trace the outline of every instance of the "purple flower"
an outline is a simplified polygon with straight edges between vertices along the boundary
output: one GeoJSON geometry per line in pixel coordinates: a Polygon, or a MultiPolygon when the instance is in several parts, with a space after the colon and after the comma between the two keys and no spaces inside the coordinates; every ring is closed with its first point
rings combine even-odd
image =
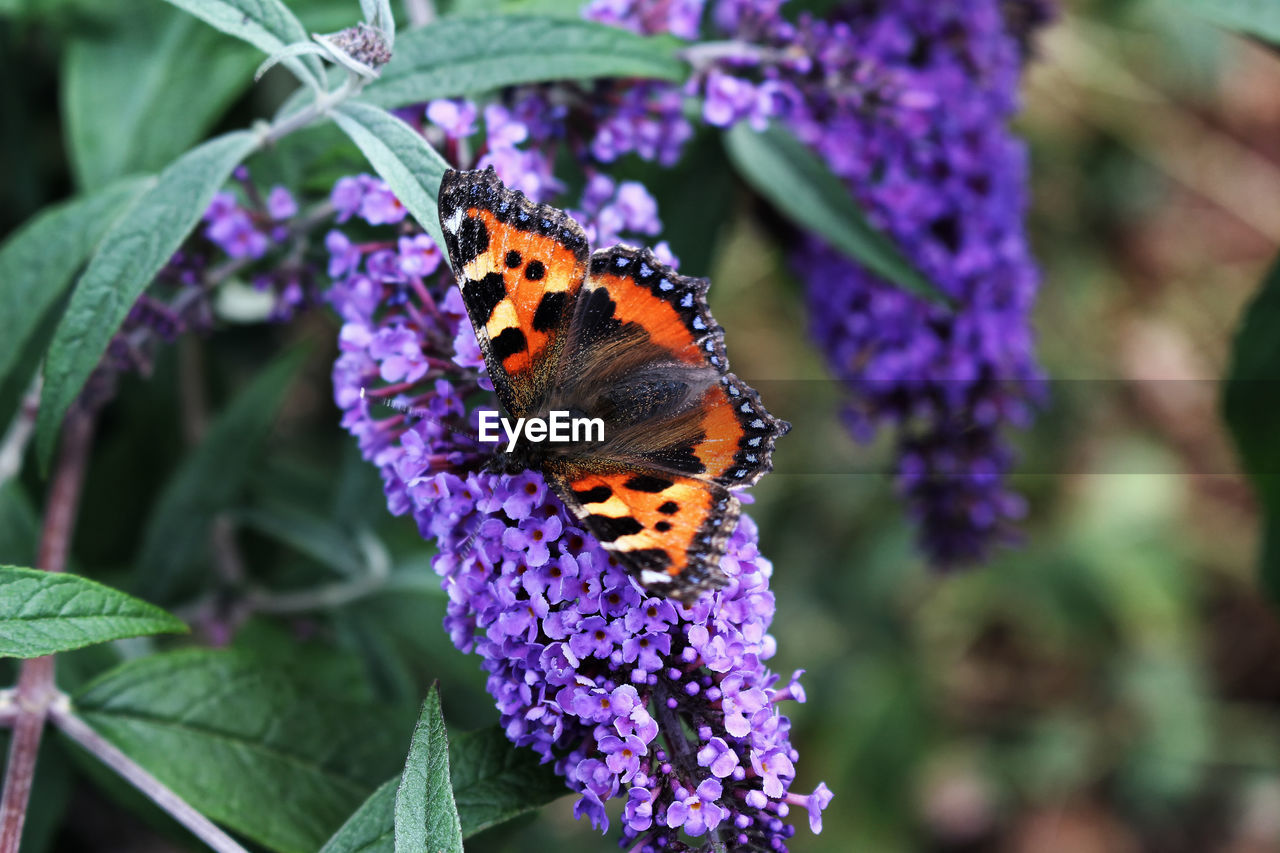
{"type": "Polygon", "coordinates": [[[815,834],[821,833],[822,829],[821,814],[827,807],[834,796],[825,783],[819,783],[814,792],[806,798],[803,804],[808,808],[811,831],[815,834]]]}
{"type": "Polygon", "coordinates": [[[766,753],[752,753],[752,768],[763,781],[763,789],[766,795],[773,798],[781,798],[785,792],[786,786],[784,779],[788,782],[793,778],[795,773],[793,764],[787,754],[781,750],[772,750],[766,753]]]}
{"type": "Polygon", "coordinates": [[[343,177],[337,181],[330,195],[330,199],[338,214],[337,219],[339,223],[344,222],[357,213],[362,203],[365,191],[365,184],[360,177],[343,177]]]}
{"type": "Polygon", "coordinates": [[[420,234],[409,237],[400,237],[398,242],[399,252],[399,264],[401,271],[410,276],[425,277],[436,271],[441,264],[441,252],[428,235],[420,234]]]}
{"type": "Polygon", "coordinates": [[[700,783],[695,792],[676,799],[668,808],[666,816],[666,825],[671,828],[681,828],[691,836],[698,837],[715,828],[727,816],[727,810],[717,805],[716,800],[722,795],[722,784],[714,779],[707,779],[700,783]]]}
{"type": "Polygon", "coordinates": [[[497,104],[491,104],[485,108],[484,114],[487,136],[490,147],[495,150],[513,148],[526,140],[529,134],[527,126],[513,118],[506,108],[497,104]]]}
{"type": "Polygon", "coordinates": [[[638,835],[648,830],[653,824],[653,808],[654,792],[645,787],[637,786],[628,789],[628,798],[623,810],[623,820],[632,833],[638,835]]]}
{"type": "Polygon", "coordinates": [[[362,254],[341,231],[331,230],[326,236],[325,245],[330,255],[327,268],[329,276],[338,277],[358,270],[362,254]]]}
{"type": "Polygon", "coordinates": [[[427,119],[442,129],[449,138],[460,138],[470,136],[476,129],[477,110],[475,104],[466,100],[446,99],[431,101],[426,110],[427,119]]]}
{"type": "Polygon", "coordinates": [[[381,329],[373,337],[369,345],[369,353],[372,357],[381,361],[380,375],[386,382],[415,381],[425,375],[428,368],[417,334],[410,329],[403,327],[381,329]]]}
{"type": "Polygon", "coordinates": [[[624,783],[629,782],[640,769],[640,758],[648,754],[648,745],[639,737],[633,734],[624,737],[608,736],[599,742],[599,750],[606,755],[606,767],[624,783]]]}
{"type": "Polygon", "coordinates": [[[372,225],[400,223],[406,217],[407,211],[401,202],[397,199],[384,182],[378,179],[371,179],[367,185],[359,206],[359,215],[372,225]]]}
{"type": "Polygon", "coordinates": [[[296,215],[298,211],[298,206],[292,195],[285,187],[277,185],[270,190],[267,201],[267,212],[272,219],[278,221],[288,219],[296,215]]]}
{"type": "Polygon", "coordinates": [[[733,124],[750,113],[757,100],[755,88],[749,81],[714,70],[708,75],[703,110],[703,117],[706,122],[714,126],[725,127],[733,124]]]}
{"type": "Polygon", "coordinates": [[[248,212],[238,205],[233,194],[225,191],[217,194],[204,216],[207,223],[205,235],[231,258],[261,258],[270,246],[270,239],[255,226],[248,212]]]}
{"type": "Polygon", "coordinates": [[[728,743],[721,737],[712,737],[707,742],[697,753],[698,766],[708,767],[714,776],[722,779],[731,775],[739,765],[739,759],[737,753],[729,747],[728,743]]]}

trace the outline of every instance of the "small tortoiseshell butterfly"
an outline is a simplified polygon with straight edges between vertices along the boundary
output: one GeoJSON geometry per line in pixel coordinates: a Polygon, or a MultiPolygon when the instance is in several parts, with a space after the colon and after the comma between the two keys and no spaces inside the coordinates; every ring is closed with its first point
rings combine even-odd
{"type": "Polygon", "coordinates": [[[650,590],[685,601],[726,582],[718,565],[741,509],[731,489],[753,484],[770,469],[773,444],[790,426],[766,412],[756,392],[728,371],[721,327],[712,320],[705,297],[709,281],[682,276],[659,262],[649,250],[620,245],[590,253],[584,229],[563,211],[530,202],[522,193],[507,189],[491,170],[445,173],[439,193],[439,211],[450,260],[500,403],[513,418],[546,417],[554,410],[604,420],[604,441],[524,444],[495,458],[496,471],[538,470],[580,522],[650,590]]]}

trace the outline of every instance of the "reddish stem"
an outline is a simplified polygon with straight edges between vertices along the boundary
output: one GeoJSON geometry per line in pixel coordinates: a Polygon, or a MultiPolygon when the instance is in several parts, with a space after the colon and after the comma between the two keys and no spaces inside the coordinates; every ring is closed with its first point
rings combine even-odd
{"type": "MultiPolygon", "coordinates": [[[[0,853],[18,853],[34,775],[38,751],[50,703],[57,694],[54,679],[54,657],[46,656],[23,661],[15,696],[17,712],[0,803],[0,853]]],[[[37,561],[38,568],[59,573],[65,568],[70,541],[78,511],[94,428],[95,412],[86,408],[82,402],[75,406],[66,421],[59,460],[48,495],[37,561]]]]}

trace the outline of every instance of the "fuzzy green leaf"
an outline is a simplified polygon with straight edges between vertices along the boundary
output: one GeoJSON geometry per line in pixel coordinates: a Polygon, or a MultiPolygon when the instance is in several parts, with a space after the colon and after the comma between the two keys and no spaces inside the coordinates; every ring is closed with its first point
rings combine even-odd
{"type": "Polygon", "coordinates": [[[366,88],[364,98],[388,109],[438,98],[460,96],[508,86],[557,80],[610,77],[682,80],[688,69],[675,55],[680,43],[666,37],[647,37],[595,22],[546,16],[512,14],[483,17],[448,17],[426,27],[402,33],[396,43],[394,58],[382,70],[381,77],[366,88]]]}
{"type": "MultiPolygon", "coordinates": [[[[532,750],[514,747],[497,726],[453,737],[449,747],[452,788],[464,839],[495,825],[536,809],[569,793],[564,782],[547,764],[540,764],[532,750]]],[[[399,776],[388,781],[372,795],[323,848],[322,853],[393,853],[395,833],[395,802],[399,781],[399,776]]]]}
{"type": "Polygon", "coordinates": [[[947,297],[908,261],[889,237],[875,229],[843,183],[819,157],[789,132],[775,125],[762,132],[755,131],[747,123],[738,123],[725,136],[731,160],[746,182],[796,224],[821,236],[834,247],[890,283],[929,300],[946,303],[947,297]]]}
{"type": "Polygon", "coordinates": [[[251,655],[226,651],[188,650],[129,661],[87,685],[74,698],[75,707],[87,723],[206,815],[265,846],[290,853],[316,850],[393,768],[408,725],[405,715],[343,698],[289,670],[271,666],[251,655]]]}
{"type": "Polygon", "coordinates": [[[188,152],[161,173],[153,184],[128,205],[102,239],[99,247],[74,288],[67,310],[55,332],[45,366],[45,383],[38,421],[37,449],[43,466],[47,467],[62,419],[100,359],[108,343],[138,297],[196,225],[214,195],[234,168],[258,146],[253,132],[241,131],[215,138],[188,152]]]}
{"type": "Polygon", "coordinates": [[[353,140],[399,200],[439,246],[444,246],[443,234],[439,226],[437,200],[441,178],[450,165],[413,128],[383,109],[359,101],[345,103],[335,110],[334,119],[342,130],[353,140]]]}
{"type": "Polygon", "coordinates": [[[61,104],[71,162],[80,188],[93,191],[124,175],[158,171],[200,140],[251,82],[258,59],[253,48],[216,32],[178,10],[156,5],[152,0],[114,0],[103,7],[112,13],[101,27],[80,32],[68,44],[63,68],[61,104]]]}
{"type": "Polygon", "coordinates": [[[395,819],[396,797],[400,782],[399,775],[382,784],[348,819],[339,830],[321,849],[320,853],[395,853],[395,819]]]}
{"type": "Polygon", "coordinates": [[[156,606],[80,576],[9,566],[0,566],[0,657],[31,658],[65,651],[121,638],[154,634],[185,632],[188,628],[179,620],[156,606]]]}
{"type": "Polygon", "coordinates": [[[424,703],[419,720],[413,734],[410,749],[396,794],[394,844],[395,853],[418,853],[429,850],[435,853],[462,853],[462,830],[451,786],[448,742],[437,688],[433,685],[424,703]]]}
{"type": "Polygon", "coordinates": [[[36,332],[48,312],[62,298],[73,276],[126,202],[140,191],[143,181],[135,178],[116,183],[100,191],[47,208],[8,238],[0,249],[0,376],[6,376],[18,361],[23,347],[36,332]]]}
{"type": "Polygon", "coordinates": [[[272,427],[288,387],[301,364],[303,353],[297,350],[282,357],[261,372],[211,424],[201,444],[188,455],[166,485],[149,519],[137,565],[136,587],[157,600],[167,600],[181,572],[192,565],[208,540],[208,526],[216,513],[229,507],[235,501],[251,474],[262,445],[272,427]]]}
{"type": "MultiPolygon", "coordinates": [[[[204,21],[215,28],[253,45],[267,55],[275,54],[290,44],[311,41],[306,29],[288,7],[279,0],[166,0],[171,4],[204,21]]],[[[322,85],[325,78],[322,64],[316,55],[289,58],[283,62],[300,78],[322,85]]]]}

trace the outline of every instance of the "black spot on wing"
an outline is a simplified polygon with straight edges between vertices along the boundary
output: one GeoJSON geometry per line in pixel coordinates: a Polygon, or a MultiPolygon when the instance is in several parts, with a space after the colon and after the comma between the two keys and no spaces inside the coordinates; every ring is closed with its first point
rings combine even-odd
{"type": "Polygon", "coordinates": [[[546,273],[546,267],[540,260],[534,260],[529,262],[525,269],[524,275],[527,280],[534,281],[540,280],[544,278],[546,273]]]}
{"type": "Polygon", "coordinates": [[[457,262],[464,266],[489,249],[490,236],[487,226],[478,217],[466,217],[461,224],[456,240],[457,248],[457,262]]]}
{"type": "Polygon", "coordinates": [[[670,515],[677,513],[679,510],[679,505],[673,501],[667,501],[658,507],[658,511],[663,514],[670,515]]]}
{"type": "Polygon", "coordinates": [[[478,326],[487,323],[497,305],[506,297],[506,288],[503,276],[496,272],[491,272],[480,279],[467,282],[464,291],[465,300],[478,326]]]}
{"type": "Polygon", "coordinates": [[[539,303],[533,318],[532,326],[535,331],[548,332],[558,327],[567,302],[567,293],[562,291],[544,293],[539,303]]]}
{"type": "Polygon", "coordinates": [[[625,482],[624,486],[629,490],[646,493],[659,493],[671,487],[674,483],[669,479],[648,475],[640,474],[632,477],[625,482]]]}
{"type": "Polygon", "coordinates": [[[522,262],[522,256],[517,250],[509,250],[505,257],[505,263],[508,268],[516,268],[520,266],[522,262]]]}
{"type": "Polygon", "coordinates": [[[513,327],[508,327],[490,342],[494,356],[501,362],[513,355],[525,351],[527,347],[527,340],[524,334],[520,329],[513,327]]]}
{"type": "Polygon", "coordinates": [[[661,548],[650,548],[648,549],[639,549],[625,552],[625,558],[629,564],[640,570],[666,571],[671,563],[670,555],[661,548]]]}
{"type": "Polygon", "coordinates": [[[606,543],[615,541],[619,538],[641,532],[644,527],[635,519],[627,516],[615,517],[593,514],[585,517],[589,530],[602,542],[606,543]]]}
{"type": "Polygon", "coordinates": [[[621,327],[621,323],[615,316],[616,304],[605,288],[600,288],[592,291],[586,295],[580,319],[580,329],[584,342],[592,342],[616,333],[621,327]]]}
{"type": "Polygon", "coordinates": [[[665,448],[659,451],[644,455],[659,467],[678,473],[696,475],[705,473],[706,467],[696,454],[694,449],[702,440],[703,436],[699,434],[690,444],[681,446],[665,448]]]}
{"type": "Polygon", "coordinates": [[[573,490],[572,495],[584,504],[593,504],[600,503],[609,499],[612,494],[612,490],[607,485],[602,485],[584,490],[573,490]]]}
{"type": "Polygon", "coordinates": [[[654,529],[659,532],[668,532],[672,527],[671,523],[665,520],[661,520],[654,524],[654,529]]]}

